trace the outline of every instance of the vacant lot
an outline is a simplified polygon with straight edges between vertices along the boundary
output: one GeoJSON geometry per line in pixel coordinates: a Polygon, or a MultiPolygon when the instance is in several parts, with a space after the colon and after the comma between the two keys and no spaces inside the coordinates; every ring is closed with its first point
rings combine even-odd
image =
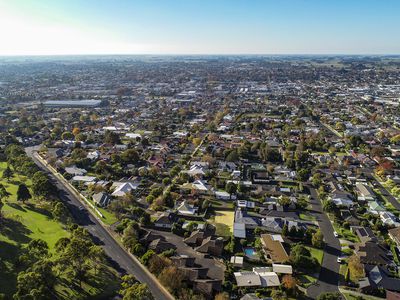
{"type": "Polygon", "coordinates": [[[214,222],[213,222],[216,227],[217,232],[217,235],[228,236],[232,234],[233,232],[234,212],[232,211],[220,211],[216,210],[215,213],[214,222]]]}

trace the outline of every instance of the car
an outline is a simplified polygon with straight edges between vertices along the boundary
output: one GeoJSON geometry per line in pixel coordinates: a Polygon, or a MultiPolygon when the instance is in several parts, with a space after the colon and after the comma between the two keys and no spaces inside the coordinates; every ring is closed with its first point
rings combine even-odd
{"type": "Polygon", "coordinates": [[[340,264],[342,261],[343,260],[339,257],[337,257],[337,262],[340,264]]]}
{"type": "Polygon", "coordinates": [[[339,235],[335,230],[334,233],[333,233],[335,237],[339,237],[339,235]]]}
{"type": "Polygon", "coordinates": [[[79,209],[82,210],[85,208],[83,206],[79,206],[79,209]]]}

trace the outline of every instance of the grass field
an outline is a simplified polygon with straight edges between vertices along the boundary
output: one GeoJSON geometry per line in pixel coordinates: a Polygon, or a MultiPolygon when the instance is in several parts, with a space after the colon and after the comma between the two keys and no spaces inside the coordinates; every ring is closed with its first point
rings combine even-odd
{"type": "Polygon", "coordinates": [[[31,180],[23,176],[15,175],[8,181],[2,178],[3,170],[7,167],[6,163],[0,162],[0,183],[4,185],[6,189],[11,195],[7,200],[3,200],[4,204],[2,211],[5,218],[0,229],[0,256],[4,269],[0,272],[1,292],[8,294],[12,294],[15,290],[16,278],[16,270],[14,270],[14,264],[21,250],[30,240],[39,238],[45,240],[48,244],[51,252],[53,251],[55,243],[59,238],[68,236],[68,232],[63,227],[60,223],[52,219],[51,215],[47,210],[28,204],[23,205],[19,203],[16,198],[16,194],[19,183],[23,182],[29,187],[31,184],[31,180]]]}
{"type": "MultiPolygon", "coordinates": [[[[4,185],[7,191],[11,194],[7,199],[3,199],[4,205],[2,211],[4,217],[0,226],[0,293],[6,294],[6,299],[10,299],[15,292],[16,288],[16,279],[18,274],[21,270],[15,264],[24,247],[33,239],[41,239],[47,242],[50,252],[55,256],[54,245],[60,237],[69,237],[69,232],[65,229],[63,224],[53,219],[51,213],[42,205],[37,205],[36,200],[31,200],[23,204],[17,201],[16,194],[19,182],[25,183],[29,188],[31,184],[30,179],[16,174],[8,181],[2,178],[3,171],[7,166],[5,162],[0,162],[0,183],[4,185]]],[[[58,295],[57,299],[102,299],[112,297],[119,283],[117,282],[114,269],[108,268],[97,276],[92,276],[89,283],[83,283],[82,288],[68,278],[63,278],[56,284],[55,289],[58,295]]]]}
{"type": "Polygon", "coordinates": [[[216,210],[215,213],[214,222],[213,222],[215,226],[216,224],[217,233],[215,234],[220,235],[218,234],[225,236],[232,234],[233,232],[234,212],[232,211],[225,211],[219,210],[221,211],[216,210]]]}

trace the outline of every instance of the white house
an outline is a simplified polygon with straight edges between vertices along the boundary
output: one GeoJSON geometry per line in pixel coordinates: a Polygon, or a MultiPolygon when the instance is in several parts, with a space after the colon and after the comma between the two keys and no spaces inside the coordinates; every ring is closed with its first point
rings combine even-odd
{"type": "Polygon", "coordinates": [[[114,188],[115,186],[116,188],[112,194],[112,196],[121,197],[128,193],[132,190],[136,190],[138,188],[139,184],[140,183],[124,182],[117,182],[113,184],[114,188]]]}

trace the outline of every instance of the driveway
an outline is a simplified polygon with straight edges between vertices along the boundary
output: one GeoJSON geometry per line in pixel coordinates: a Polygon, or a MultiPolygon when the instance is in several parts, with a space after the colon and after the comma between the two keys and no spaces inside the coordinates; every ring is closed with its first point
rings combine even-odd
{"type": "Polygon", "coordinates": [[[333,235],[334,229],[328,217],[323,210],[321,202],[318,197],[316,190],[310,186],[308,186],[310,190],[312,211],[314,211],[314,215],[317,219],[319,227],[324,236],[325,244],[324,255],[318,281],[307,289],[307,295],[315,300],[321,293],[330,292],[339,292],[338,286],[340,265],[337,261],[337,257],[340,256],[341,250],[340,241],[333,235]]]}

